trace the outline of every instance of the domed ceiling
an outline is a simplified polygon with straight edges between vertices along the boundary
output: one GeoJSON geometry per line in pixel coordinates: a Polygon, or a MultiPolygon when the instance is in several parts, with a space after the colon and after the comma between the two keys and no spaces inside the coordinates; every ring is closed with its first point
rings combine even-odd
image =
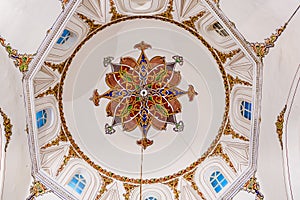
{"type": "Polygon", "coordinates": [[[259,62],[250,47],[218,8],[216,2],[206,1],[152,0],[108,1],[85,0],[71,1],[65,5],[64,11],[50,31],[33,62],[33,66],[25,77],[24,86],[28,114],[30,141],[34,172],[37,179],[63,199],[139,199],[141,184],[143,199],[229,199],[240,189],[253,174],[256,167],[256,156],[259,118],[260,88],[258,76],[261,72],[259,62]],[[76,192],[70,185],[71,178],[80,173],[85,179],[85,186],[81,192],[76,192]],[[213,177],[217,177],[219,186],[215,184],[213,177]]]}

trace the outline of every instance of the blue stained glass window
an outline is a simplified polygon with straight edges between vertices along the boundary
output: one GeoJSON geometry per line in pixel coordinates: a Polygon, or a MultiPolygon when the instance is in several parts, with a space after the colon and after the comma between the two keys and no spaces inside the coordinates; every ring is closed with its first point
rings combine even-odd
{"type": "Polygon", "coordinates": [[[68,186],[69,186],[75,190],[78,194],[81,194],[86,185],[86,181],[84,177],[80,174],[75,174],[71,180],[68,184],[68,186]]]}
{"type": "Polygon", "coordinates": [[[219,193],[228,183],[228,182],[221,172],[217,171],[216,171],[212,173],[210,177],[210,182],[212,186],[216,193],[219,193]]]}
{"type": "Polygon", "coordinates": [[[57,41],[56,43],[61,45],[62,44],[63,44],[70,38],[71,34],[69,30],[65,29],[64,28],[63,32],[60,37],[57,41]]]}
{"type": "Polygon", "coordinates": [[[145,198],[145,200],[157,200],[157,198],[152,196],[145,198]]]}
{"type": "Polygon", "coordinates": [[[252,103],[246,101],[242,101],[240,105],[240,110],[243,117],[249,120],[251,120],[252,114],[252,103]]]}
{"type": "Polygon", "coordinates": [[[36,117],[37,127],[40,128],[44,126],[46,124],[47,120],[47,111],[45,110],[41,110],[36,113],[36,117]]]}

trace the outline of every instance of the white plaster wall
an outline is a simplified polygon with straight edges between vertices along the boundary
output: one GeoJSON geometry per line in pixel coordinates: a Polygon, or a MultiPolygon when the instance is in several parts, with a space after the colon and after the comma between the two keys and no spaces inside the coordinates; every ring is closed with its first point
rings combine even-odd
{"type": "MultiPolygon", "coordinates": [[[[0,67],[1,71],[0,76],[0,106],[10,119],[13,126],[11,140],[7,149],[6,157],[4,167],[4,179],[3,189],[0,199],[6,200],[11,199],[22,199],[29,194],[29,186],[31,182],[31,177],[30,173],[31,169],[29,151],[27,143],[27,139],[25,117],[25,111],[23,98],[22,81],[22,75],[14,65],[7,55],[3,48],[0,48],[0,67]]],[[[3,135],[2,138],[6,138],[3,135]]]]}
{"type": "Polygon", "coordinates": [[[11,45],[17,49],[22,53],[35,53],[40,45],[42,41],[45,37],[48,29],[50,29],[52,25],[61,11],[61,4],[59,0],[0,0],[0,35],[6,39],[11,45]]]}

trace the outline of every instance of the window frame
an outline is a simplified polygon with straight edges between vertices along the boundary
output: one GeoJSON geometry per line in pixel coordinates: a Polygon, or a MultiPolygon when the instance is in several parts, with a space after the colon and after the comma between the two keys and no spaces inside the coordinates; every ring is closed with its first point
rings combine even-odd
{"type": "Polygon", "coordinates": [[[224,188],[228,185],[228,181],[224,175],[219,171],[221,170],[214,170],[216,171],[212,172],[209,178],[210,186],[213,188],[216,193],[220,193],[223,189],[224,188]],[[221,179],[218,178],[221,177],[221,179]],[[213,184],[216,183],[216,185],[213,184]]]}
{"type": "Polygon", "coordinates": [[[242,116],[243,117],[248,120],[251,121],[252,117],[252,102],[250,102],[246,100],[242,100],[240,103],[240,112],[242,116]]]}
{"type": "Polygon", "coordinates": [[[68,182],[67,185],[69,187],[79,195],[81,196],[83,193],[87,185],[87,181],[83,174],[79,172],[77,174],[76,172],[68,182]],[[75,186],[72,186],[73,185],[75,186]],[[84,186],[81,186],[82,185],[84,186]]]}

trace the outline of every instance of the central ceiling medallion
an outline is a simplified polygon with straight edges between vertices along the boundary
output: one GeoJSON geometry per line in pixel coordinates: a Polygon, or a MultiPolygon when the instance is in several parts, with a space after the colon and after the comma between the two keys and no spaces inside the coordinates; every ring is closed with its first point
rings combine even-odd
{"type": "Polygon", "coordinates": [[[137,60],[131,57],[122,57],[119,63],[112,63],[113,57],[104,58],[104,66],[111,66],[112,72],[107,74],[105,80],[109,90],[100,95],[97,90],[94,90],[93,95],[90,99],[97,107],[101,98],[105,98],[110,100],[106,107],[107,116],[113,118],[111,125],[105,124],[105,134],[111,134],[115,133],[115,126],[121,125],[124,131],[130,132],[139,127],[142,133],[142,139],[137,141],[137,144],[141,146],[145,149],[154,143],[147,138],[148,129],[152,126],[158,130],[166,130],[167,124],[175,125],[173,129],[176,132],[182,132],[185,124],[181,121],[177,121],[176,114],[180,113],[182,109],[178,97],[186,94],[191,102],[197,93],[192,85],[189,85],[188,90],[185,91],[177,87],[181,81],[181,75],[179,71],[175,71],[176,64],[183,65],[183,58],[180,56],[173,56],[174,62],[166,62],[164,56],[155,56],[149,60],[145,54],[145,50],[151,48],[151,46],[142,41],[141,43],[135,45],[134,48],[138,49],[142,52],[137,60]]]}

